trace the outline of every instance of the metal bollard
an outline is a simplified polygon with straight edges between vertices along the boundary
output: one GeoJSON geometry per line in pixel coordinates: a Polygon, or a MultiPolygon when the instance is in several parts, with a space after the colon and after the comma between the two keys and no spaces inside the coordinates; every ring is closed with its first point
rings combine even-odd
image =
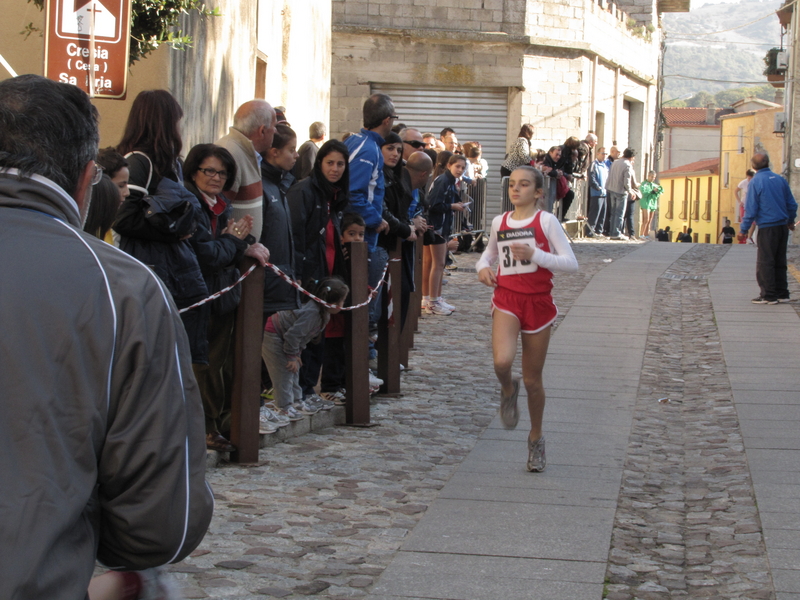
{"type": "MultiPolygon", "coordinates": [[[[368,426],[370,422],[369,383],[368,373],[369,353],[368,337],[369,333],[369,322],[368,305],[358,309],[345,312],[346,318],[345,350],[347,358],[346,363],[346,423],[350,425],[368,426]]],[[[357,305],[366,301],[368,297],[368,256],[366,242],[353,242],[344,245],[350,257],[349,279],[348,284],[351,290],[351,305],[357,305]]]]}
{"type": "MultiPolygon", "coordinates": [[[[242,282],[241,299],[237,311],[235,331],[233,382],[231,396],[231,441],[237,448],[237,452],[231,454],[231,461],[243,464],[257,463],[260,442],[259,429],[259,401],[261,389],[261,350],[264,324],[263,313],[264,268],[258,268],[242,282]]],[[[239,267],[242,274],[255,263],[254,259],[245,256],[239,267]]]]}

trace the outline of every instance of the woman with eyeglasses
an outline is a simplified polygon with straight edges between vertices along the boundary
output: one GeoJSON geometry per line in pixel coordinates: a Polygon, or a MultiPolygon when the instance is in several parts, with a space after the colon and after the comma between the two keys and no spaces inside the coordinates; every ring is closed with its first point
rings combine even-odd
{"type": "MultiPolygon", "coordinates": [[[[227,149],[213,144],[200,144],[191,149],[184,164],[185,187],[196,196],[201,206],[197,216],[197,227],[189,241],[195,253],[210,295],[234,284],[240,276],[237,266],[243,255],[251,256],[264,265],[269,258],[269,251],[259,243],[249,244],[248,237],[254,220],[249,214],[236,222],[232,217],[231,203],[222,193],[231,188],[236,174],[235,160],[227,149]]],[[[236,311],[241,295],[240,285],[218,298],[196,309],[207,324],[208,364],[192,363],[203,403],[205,415],[207,448],[224,452],[234,451],[235,447],[224,436],[230,429],[230,402],[234,327],[236,311]]]]}

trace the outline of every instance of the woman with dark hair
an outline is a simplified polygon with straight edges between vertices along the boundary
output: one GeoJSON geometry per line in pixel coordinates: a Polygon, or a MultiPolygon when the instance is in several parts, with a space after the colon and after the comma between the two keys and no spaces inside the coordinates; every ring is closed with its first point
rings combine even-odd
{"type": "MultiPolygon", "coordinates": [[[[183,113],[175,99],[165,90],[142,91],[133,102],[122,140],[117,149],[128,161],[130,173],[129,196],[120,207],[113,228],[120,236],[120,248],[152,268],[164,283],[179,308],[187,307],[207,296],[207,288],[195,254],[188,239],[194,232],[198,216],[202,209],[195,195],[184,188],[182,169],[178,159],[182,146],[178,123],[183,113]]],[[[189,340],[193,363],[207,363],[207,340],[197,311],[187,311],[181,315],[189,340]]]]}
{"type": "Polygon", "coordinates": [[[533,136],[534,130],[532,124],[523,124],[516,140],[510,149],[505,160],[501,166],[501,177],[507,177],[516,168],[520,166],[529,165],[531,160],[531,146],[530,142],[533,136]]]}
{"type": "MultiPolygon", "coordinates": [[[[324,143],[318,151],[311,175],[288,190],[287,196],[291,218],[297,276],[306,287],[329,276],[345,274],[341,244],[341,217],[349,202],[349,152],[345,144],[338,140],[331,139],[324,143]]],[[[305,404],[328,407],[332,407],[332,402],[317,397],[312,390],[318,380],[325,357],[324,337],[319,343],[309,344],[303,352],[303,370],[300,378],[305,404]]],[[[325,338],[331,337],[342,338],[344,334],[344,322],[340,317],[333,319],[326,332],[325,338]]],[[[336,392],[336,389],[322,389],[326,392],[336,392]]]]}
{"type": "Polygon", "coordinates": [[[98,151],[96,162],[104,169],[104,173],[110,178],[117,188],[120,197],[119,203],[123,202],[129,194],[128,184],[130,175],[128,167],[128,163],[122,155],[113,147],[108,147],[98,151]]]}
{"type": "Polygon", "coordinates": [[[384,160],[384,176],[385,188],[383,217],[389,225],[389,230],[379,234],[378,244],[385,248],[388,253],[394,250],[398,239],[402,239],[401,248],[402,274],[400,291],[401,295],[401,328],[404,326],[411,292],[414,286],[413,278],[414,246],[417,236],[409,214],[409,209],[413,199],[409,188],[404,181],[402,160],[403,142],[397,134],[392,133],[385,137],[381,149],[384,160]]]}
{"type": "Polygon", "coordinates": [[[183,179],[178,158],[182,149],[182,141],[179,127],[179,123],[183,116],[183,111],[175,98],[167,90],[151,90],[140,92],[132,104],[122,139],[116,150],[128,159],[132,183],[139,185],[147,180],[151,162],[154,180],[167,177],[179,183],[183,179]],[[138,153],[147,155],[148,161],[138,153]],[[131,158],[129,153],[137,153],[131,158]]]}
{"type": "Polygon", "coordinates": [[[92,189],[91,202],[83,230],[113,245],[113,241],[106,237],[110,238],[111,225],[113,224],[120,202],[120,196],[117,187],[108,175],[104,174],[101,179],[92,189]]]}
{"type": "MultiPolygon", "coordinates": [[[[252,226],[252,218],[248,215],[236,222],[231,218],[232,210],[229,200],[221,193],[230,189],[236,175],[236,162],[227,149],[213,144],[201,144],[192,148],[187,157],[184,166],[186,188],[196,196],[202,208],[197,215],[197,227],[189,241],[197,257],[209,294],[213,294],[235,283],[240,276],[237,266],[243,255],[252,256],[263,265],[269,260],[269,252],[259,242],[250,246],[246,240],[252,226]]],[[[234,324],[241,292],[238,286],[216,299],[193,310],[199,314],[207,331],[208,349],[208,364],[193,363],[193,368],[204,406],[207,448],[224,452],[234,451],[235,447],[221,433],[230,431],[230,403],[234,324]]]]}

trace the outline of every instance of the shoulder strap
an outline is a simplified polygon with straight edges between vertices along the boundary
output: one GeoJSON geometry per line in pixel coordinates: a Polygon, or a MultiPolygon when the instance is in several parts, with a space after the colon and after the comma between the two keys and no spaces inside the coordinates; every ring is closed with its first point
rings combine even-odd
{"type": "Polygon", "coordinates": [[[149,173],[146,185],[143,189],[141,186],[131,184],[130,183],[128,187],[133,189],[146,195],[150,195],[149,188],[152,179],[153,171],[153,167],[151,159],[144,153],[140,151],[132,151],[125,155],[125,158],[127,158],[134,154],[143,156],[147,159],[149,166],[149,173]]]}

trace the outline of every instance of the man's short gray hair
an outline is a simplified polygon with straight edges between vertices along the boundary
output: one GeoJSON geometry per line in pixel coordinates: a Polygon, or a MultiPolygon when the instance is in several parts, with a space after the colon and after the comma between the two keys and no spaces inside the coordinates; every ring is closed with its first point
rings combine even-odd
{"type": "Polygon", "coordinates": [[[379,126],[387,118],[392,116],[395,109],[391,97],[385,94],[377,93],[369,97],[365,102],[363,108],[363,123],[365,129],[373,129],[379,126]]]}
{"type": "Polygon", "coordinates": [[[752,161],[754,168],[759,169],[769,168],[770,163],[769,154],[765,151],[761,151],[753,155],[752,161]],[[757,157],[762,157],[758,160],[757,157]]]}
{"type": "Polygon", "coordinates": [[[407,140],[410,133],[411,132],[417,132],[422,137],[421,133],[418,129],[414,128],[406,128],[399,134],[401,139],[405,142],[407,140]]]}
{"type": "Polygon", "coordinates": [[[271,127],[274,112],[271,106],[265,101],[254,100],[246,103],[239,108],[234,117],[233,127],[248,137],[255,133],[262,126],[271,127]]]}
{"type": "Polygon", "coordinates": [[[88,162],[96,158],[99,140],[97,110],[91,103],[87,94],[73,85],[56,82],[37,75],[23,75],[0,82],[0,168],[17,168],[23,176],[37,174],[52,180],[72,196],[77,189],[79,180],[88,162]]]}
{"type": "Polygon", "coordinates": [[[319,121],[312,123],[309,127],[309,139],[319,139],[324,137],[327,133],[327,129],[324,123],[319,121]]]}

